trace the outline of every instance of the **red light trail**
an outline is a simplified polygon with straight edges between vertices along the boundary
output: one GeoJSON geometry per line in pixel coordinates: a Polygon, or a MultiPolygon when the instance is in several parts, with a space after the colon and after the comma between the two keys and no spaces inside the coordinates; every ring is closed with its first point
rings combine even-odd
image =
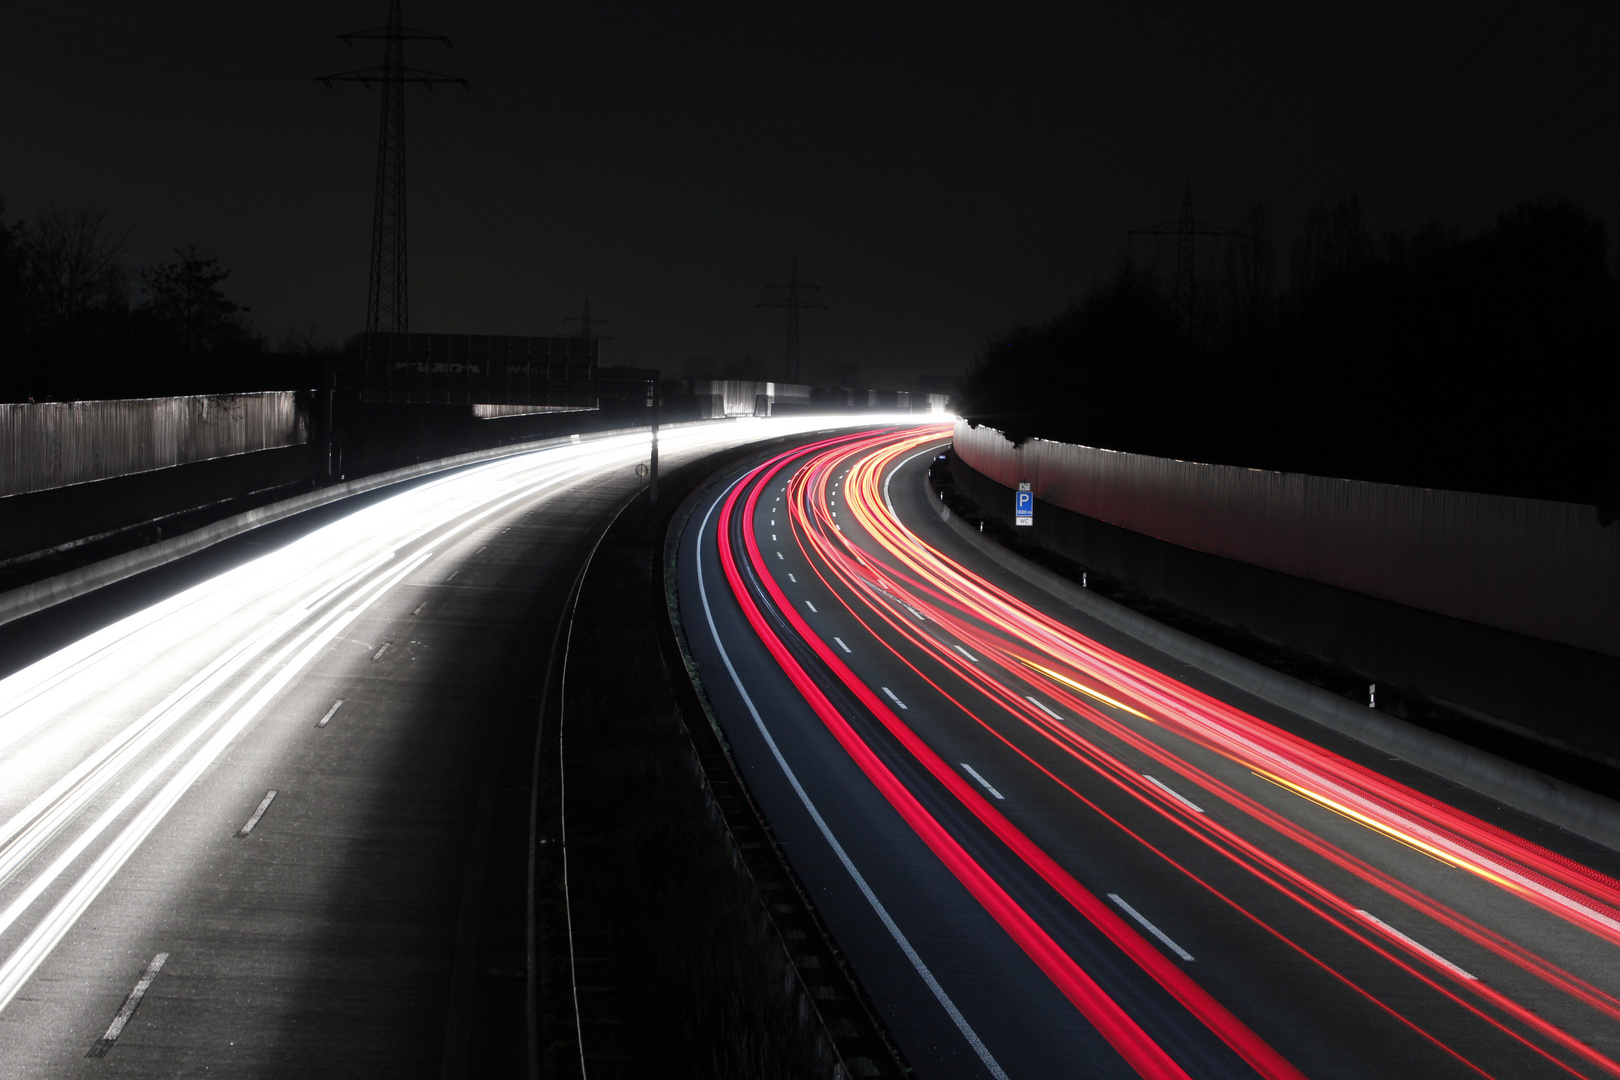
{"type": "Polygon", "coordinates": [[[1236,867],[1374,953],[1450,1003],[1565,1073],[1620,1075],[1620,1062],[1541,1014],[1538,994],[1512,993],[1421,944],[1344,894],[1348,885],[1369,886],[1405,910],[1417,913],[1607,1021],[1620,1020],[1620,998],[1427,893],[1210,771],[1224,761],[1298,800],[1445,864],[1607,946],[1620,945],[1620,883],[1247,713],[1091,639],[973,572],[905,527],[893,511],[886,484],[899,464],[940,443],[946,427],[837,438],[784,453],[758,466],[733,488],[720,509],[720,556],[727,582],[755,633],[828,730],[910,827],[1123,1058],[1142,1076],[1184,1076],[1184,1070],[1044,929],[899,778],[828,694],[835,687],[845,692],[958,803],[1195,1019],[1262,1077],[1298,1077],[1299,1071],[1016,825],[953,767],[812,628],[775,577],[756,536],[760,494],[788,470],[784,522],[804,557],[839,604],[952,711],[991,734],[1033,766],[1031,775],[1060,788],[1364,1000],[1480,1075],[1492,1074],[1373,990],[1358,984],[1305,943],[1269,925],[1194,869],[1110,814],[1019,744],[1032,736],[1195,841],[1222,865],[1236,867]],[[1151,760],[1156,772],[1219,813],[1209,813],[1140,768],[1151,760]],[[1323,879],[1298,852],[1337,872],[1341,884],[1323,879]]]}

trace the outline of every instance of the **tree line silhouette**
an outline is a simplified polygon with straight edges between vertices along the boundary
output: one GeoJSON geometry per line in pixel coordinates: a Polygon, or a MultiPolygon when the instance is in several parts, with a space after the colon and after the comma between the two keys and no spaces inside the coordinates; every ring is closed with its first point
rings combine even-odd
{"type": "Polygon", "coordinates": [[[991,341],[967,378],[964,413],[1020,440],[1037,437],[1176,458],[1384,482],[1598,504],[1605,523],[1615,518],[1620,464],[1613,384],[1620,339],[1620,287],[1604,225],[1570,202],[1550,198],[1522,203],[1471,235],[1438,223],[1410,231],[1373,229],[1351,195],[1312,210],[1288,245],[1286,266],[1280,266],[1267,211],[1258,205],[1197,278],[1196,304],[1173,303],[1171,287],[1149,265],[1127,258],[1067,309],[1038,326],[1018,326],[991,341]]]}
{"type": "Polygon", "coordinates": [[[300,381],[286,358],[269,352],[247,309],[230,300],[223,289],[230,273],[217,259],[188,246],[175,248],[171,259],[135,269],[126,261],[132,247],[129,230],[117,227],[106,209],[68,210],[52,206],[30,220],[9,221],[0,197],[0,400],[15,401],[154,396],[290,388],[300,381]]]}

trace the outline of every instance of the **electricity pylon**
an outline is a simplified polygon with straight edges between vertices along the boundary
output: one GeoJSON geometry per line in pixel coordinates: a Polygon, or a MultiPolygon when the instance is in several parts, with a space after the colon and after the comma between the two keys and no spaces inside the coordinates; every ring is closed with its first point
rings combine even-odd
{"type": "Polygon", "coordinates": [[[788,312],[788,325],[784,381],[788,383],[800,383],[799,312],[803,309],[814,309],[827,310],[829,305],[804,301],[800,296],[800,289],[819,290],[819,286],[801,282],[798,275],[796,258],[792,264],[790,280],[787,284],[768,285],[767,289],[788,289],[787,300],[780,302],[769,302],[755,305],[761,307],[786,308],[788,312]]]}
{"type": "Polygon", "coordinates": [[[593,339],[600,336],[592,333],[592,327],[605,325],[609,320],[591,315],[589,298],[585,297],[583,312],[581,317],[573,317],[564,319],[565,324],[576,322],[581,323],[580,336],[588,340],[593,339]]]}
{"type": "Polygon", "coordinates": [[[1193,214],[1189,179],[1185,185],[1180,215],[1178,219],[1142,229],[1130,230],[1127,235],[1176,236],[1176,264],[1171,296],[1173,312],[1184,333],[1190,338],[1197,337],[1197,281],[1195,263],[1195,243],[1197,237],[1227,237],[1242,236],[1240,232],[1198,221],[1193,214]]]}
{"type": "Polygon", "coordinates": [[[325,75],[319,80],[329,86],[335,82],[360,82],[369,89],[373,83],[382,84],[383,94],[380,122],[366,330],[370,332],[404,333],[409,331],[405,149],[403,108],[405,83],[417,83],[429,87],[441,83],[454,83],[470,90],[470,83],[464,78],[406,67],[404,51],[405,41],[437,41],[449,48],[452,44],[448,37],[403,26],[400,0],[390,0],[387,22],[384,26],[338,35],[350,47],[355,40],[379,40],[383,42],[383,63],[379,66],[325,75]]]}

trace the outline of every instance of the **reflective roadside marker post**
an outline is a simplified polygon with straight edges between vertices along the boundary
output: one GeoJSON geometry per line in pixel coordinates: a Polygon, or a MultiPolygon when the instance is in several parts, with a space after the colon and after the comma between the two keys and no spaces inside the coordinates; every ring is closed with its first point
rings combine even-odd
{"type": "Polygon", "coordinates": [[[1033,495],[1030,482],[1020,482],[1015,497],[1015,526],[1033,526],[1033,495]]]}

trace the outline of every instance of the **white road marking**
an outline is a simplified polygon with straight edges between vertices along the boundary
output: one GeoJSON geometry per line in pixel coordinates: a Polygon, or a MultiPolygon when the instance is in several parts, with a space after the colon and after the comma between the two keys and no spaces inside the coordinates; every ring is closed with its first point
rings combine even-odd
{"type": "Polygon", "coordinates": [[[1477,977],[1380,919],[1365,910],[1357,909],[1357,914],[1380,928],[1388,934],[1400,940],[1408,946],[1464,979],[1477,982],[1477,977]]]}
{"type": "Polygon", "coordinates": [[[424,601],[412,611],[412,615],[415,616],[420,615],[425,608],[429,605],[430,601],[424,601]]]}
{"type": "Polygon", "coordinates": [[[808,609],[813,613],[817,613],[817,610],[812,602],[806,600],[805,603],[808,609]]]}
{"type": "Polygon", "coordinates": [[[776,551],[775,553],[778,559],[781,560],[784,558],[780,551],[776,551]]]}
{"type": "MultiPolygon", "coordinates": [[[[1008,1080],[1007,1075],[943,988],[884,906],[825,821],[790,767],[743,684],[716,628],[705,584],[701,555],[697,561],[697,582],[711,636],[732,680],[744,704],[787,780],[821,833],[877,916],[965,1039],[995,1080],[1008,1080]]],[[[718,503],[713,503],[706,514],[698,535],[706,531],[718,503]]]]}
{"type": "Polygon", "coordinates": [[[344,702],[344,699],[337,699],[315,726],[318,728],[324,728],[334,716],[344,702]]]}
{"type": "Polygon", "coordinates": [[[775,525],[775,521],[774,519],[770,519],[769,524],[774,527],[775,525]]]}
{"type": "Polygon", "coordinates": [[[1064,720],[1064,717],[1054,711],[1032,696],[1025,695],[1027,700],[1049,716],[1060,721],[1064,720]]]}
{"type": "Polygon", "coordinates": [[[211,736],[147,802],[0,966],[0,1012],[8,1006],[25,983],[135,851],[185,793],[234,740],[299,673],[347,629],[352,622],[434,554],[430,550],[416,556],[345,601],[298,634],[229,694],[102,812],[101,816],[73,840],[0,914],[1,935],[149,788],[158,782],[191,746],[211,730],[211,736]],[[244,704],[237,705],[266,675],[270,676],[244,704]],[[217,729],[213,726],[229,713],[229,719],[217,729]]]}
{"type": "Polygon", "coordinates": [[[852,649],[839,637],[835,636],[833,640],[847,653],[852,653],[852,649]]]}
{"type": "Polygon", "coordinates": [[[884,686],[880,688],[900,709],[904,710],[909,709],[888,687],[884,686]]]}
{"type": "Polygon", "coordinates": [[[475,554],[481,554],[485,550],[486,550],[488,545],[487,544],[480,547],[476,552],[475,550],[475,554]]]}
{"type": "Polygon", "coordinates": [[[777,535],[773,532],[772,537],[773,542],[777,541],[777,535]]]}
{"type": "Polygon", "coordinates": [[[371,659],[374,661],[379,659],[392,647],[392,642],[384,642],[376,651],[371,659]]]}
{"type": "Polygon", "coordinates": [[[1194,957],[1148,920],[1118,895],[1114,893],[1107,893],[1108,897],[1182,959],[1188,962],[1194,962],[1194,957]]]}
{"type": "Polygon", "coordinates": [[[1151,775],[1143,774],[1144,778],[1164,792],[1197,813],[1206,813],[1202,808],[1151,775]]]}
{"type": "Polygon", "coordinates": [[[791,583],[796,583],[796,577],[790,572],[788,575],[791,583]]]}
{"type": "Polygon", "coordinates": [[[243,838],[250,834],[268,809],[278,793],[276,789],[270,789],[253,814],[235,835],[239,838],[243,838]]]}
{"type": "Polygon", "coordinates": [[[956,651],[957,651],[971,662],[977,663],[980,661],[959,644],[953,646],[956,651]]]}
{"type": "Polygon", "coordinates": [[[961,767],[974,779],[979,783],[997,799],[1004,800],[1004,796],[967,763],[961,763],[961,767]]]}
{"type": "Polygon", "coordinates": [[[169,953],[163,952],[157,954],[148,965],[104,1034],[86,1054],[86,1058],[95,1059],[104,1058],[120,1035],[140,1004],[145,994],[168,959],[169,953]]]}
{"type": "Polygon", "coordinates": [[[445,578],[445,582],[447,583],[453,580],[459,573],[459,569],[453,571],[445,578]]]}

